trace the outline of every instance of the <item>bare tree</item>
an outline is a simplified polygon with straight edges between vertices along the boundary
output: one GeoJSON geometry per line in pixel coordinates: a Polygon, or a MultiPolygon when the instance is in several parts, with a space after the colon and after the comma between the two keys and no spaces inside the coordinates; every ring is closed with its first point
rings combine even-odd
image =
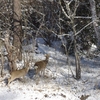
{"type": "Polygon", "coordinates": [[[13,45],[16,47],[17,51],[17,55],[16,55],[20,61],[22,59],[21,46],[22,37],[23,33],[22,32],[21,19],[21,1],[19,0],[13,0],[13,13],[14,11],[13,16],[14,24],[13,22],[14,27],[13,25],[14,30],[13,28],[14,32],[13,39],[13,45]]]}
{"type": "Polygon", "coordinates": [[[76,78],[77,80],[81,78],[81,72],[80,63],[80,59],[77,48],[76,36],[75,36],[77,32],[76,31],[75,24],[75,20],[74,19],[76,15],[76,11],[78,7],[78,0],[75,0],[75,5],[74,9],[75,7],[74,11],[71,10],[70,5],[73,0],[69,2],[64,0],[61,0],[60,4],[63,12],[65,16],[69,19],[71,24],[70,24],[72,28],[73,31],[72,38],[73,36],[73,40],[72,40],[74,44],[74,52],[75,56],[76,70],[76,78]],[[65,6],[65,8],[62,4],[62,2],[65,6]]]}

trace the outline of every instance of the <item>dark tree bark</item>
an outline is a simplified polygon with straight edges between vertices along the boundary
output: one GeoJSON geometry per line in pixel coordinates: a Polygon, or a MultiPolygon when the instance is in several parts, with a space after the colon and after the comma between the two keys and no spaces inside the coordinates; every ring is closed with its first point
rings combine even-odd
{"type": "MultiPolygon", "coordinates": [[[[1,63],[1,77],[3,77],[3,73],[4,63],[4,59],[3,55],[2,48],[4,44],[3,42],[5,41],[0,40],[0,51],[1,63]]],[[[1,38],[1,33],[0,36],[1,38]]]]}
{"type": "Polygon", "coordinates": [[[75,37],[76,31],[76,30],[74,26],[75,25],[74,22],[74,18],[71,19],[71,20],[73,32],[74,40],[73,39],[74,43],[74,50],[75,58],[76,70],[76,78],[78,81],[81,77],[81,72],[80,59],[77,48],[76,35],[75,37]]]}

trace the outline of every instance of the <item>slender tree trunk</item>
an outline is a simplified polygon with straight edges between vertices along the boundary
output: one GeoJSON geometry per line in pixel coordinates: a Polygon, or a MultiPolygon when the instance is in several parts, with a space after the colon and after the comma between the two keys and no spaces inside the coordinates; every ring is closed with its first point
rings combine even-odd
{"type": "Polygon", "coordinates": [[[100,51],[100,26],[98,25],[97,18],[96,7],[95,0],[89,0],[91,9],[92,17],[94,30],[96,34],[97,40],[97,46],[100,51]]]}
{"type": "Polygon", "coordinates": [[[77,48],[76,44],[77,46],[76,38],[75,33],[76,35],[76,30],[74,26],[75,24],[74,23],[74,19],[72,18],[71,20],[73,32],[74,40],[74,50],[75,58],[76,70],[76,78],[78,81],[81,77],[81,72],[80,59],[79,55],[77,51],[78,51],[77,48]]]}
{"type": "Polygon", "coordinates": [[[1,59],[1,77],[3,77],[3,73],[4,63],[4,59],[2,49],[3,45],[2,47],[3,43],[2,45],[2,40],[0,40],[0,51],[1,55],[0,53],[1,59]]]}
{"type": "Polygon", "coordinates": [[[76,78],[78,81],[81,77],[81,70],[80,63],[80,59],[78,54],[76,50],[75,51],[75,56],[76,68],[76,78]]]}
{"type": "Polygon", "coordinates": [[[13,7],[14,15],[13,13],[14,24],[13,22],[14,28],[14,33],[13,40],[14,38],[13,43],[13,44],[17,49],[17,56],[20,61],[22,58],[21,46],[21,42],[23,33],[22,32],[21,19],[21,5],[20,0],[13,0],[13,7]]]}

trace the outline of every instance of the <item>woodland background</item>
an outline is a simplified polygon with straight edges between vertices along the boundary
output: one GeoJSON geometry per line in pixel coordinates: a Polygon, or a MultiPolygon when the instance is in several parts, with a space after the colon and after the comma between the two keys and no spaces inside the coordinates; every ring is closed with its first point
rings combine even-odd
{"type": "Polygon", "coordinates": [[[54,99],[61,100],[100,100],[100,0],[0,0],[0,91],[0,99],[5,100],[19,100],[56,100],[54,99]],[[40,79],[34,79],[35,74],[34,71],[34,62],[44,59],[44,54],[49,54],[50,56],[47,66],[45,70],[47,77],[40,77],[40,79]],[[25,78],[26,81],[24,83],[17,80],[11,82],[9,89],[7,86],[7,81],[12,72],[21,69],[23,69],[28,66],[30,68],[25,78]]]}
{"type": "MultiPolygon", "coordinates": [[[[98,53],[100,49],[100,1],[98,0],[0,0],[0,38],[1,58],[1,77],[2,75],[2,71],[4,63],[4,56],[6,56],[10,67],[10,70],[15,70],[17,69],[16,64],[16,60],[20,61],[24,58],[22,58],[23,48],[21,47],[31,44],[33,45],[33,51],[27,50],[24,52],[33,52],[38,53],[35,48],[38,48],[38,39],[42,39],[44,44],[50,47],[52,47],[66,55],[68,59],[70,55],[75,57],[76,72],[76,76],[73,77],[77,79],[77,80],[81,78],[80,58],[84,56],[88,57],[90,59],[98,56],[98,53]],[[97,49],[93,52],[92,51],[92,54],[90,50],[92,46],[96,46],[97,49]],[[5,47],[5,50],[1,48],[5,47]],[[4,53],[6,50],[7,54],[4,53]]],[[[69,62],[69,59],[66,60],[69,62]]]]}

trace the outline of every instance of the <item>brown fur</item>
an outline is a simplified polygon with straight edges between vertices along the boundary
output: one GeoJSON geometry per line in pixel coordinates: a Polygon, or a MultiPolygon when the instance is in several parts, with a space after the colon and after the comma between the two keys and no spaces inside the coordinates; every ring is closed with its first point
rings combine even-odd
{"type": "Polygon", "coordinates": [[[34,64],[34,66],[37,66],[36,70],[36,74],[39,74],[40,71],[44,73],[42,74],[44,74],[45,69],[48,62],[49,56],[47,53],[45,57],[47,58],[45,60],[39,61],[34,64]]]}
{"type": "Polygon", "coordinates": [[[22,77],[26,75],[29,69],[29,67],[24,68],[19,70],[16,70],[11,72],[11,76],[8,80],[8,85],[11,84],[9,83],[16,79],[22,77]]]}

